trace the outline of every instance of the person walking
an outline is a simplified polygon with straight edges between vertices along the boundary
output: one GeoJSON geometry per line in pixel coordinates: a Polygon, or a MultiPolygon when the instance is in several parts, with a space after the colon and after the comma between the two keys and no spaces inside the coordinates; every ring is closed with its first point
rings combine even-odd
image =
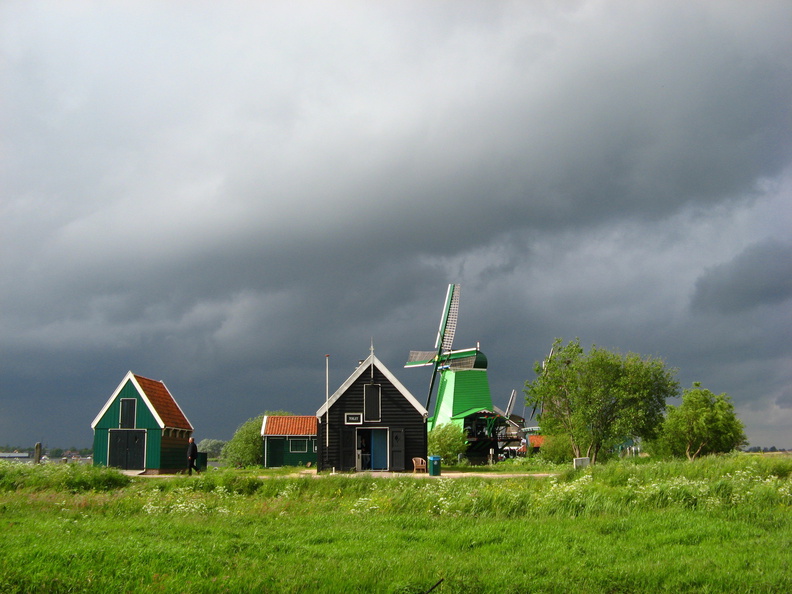
{"type": "Polygon", "coordinates": [[[193,437],[190,437],[189,440],[187,452],[188,468],[188,474],[191,475],[194,468],[196,473],[200,473],[196,465],[196,461],[198,452],[198,449],[193,437]]]}

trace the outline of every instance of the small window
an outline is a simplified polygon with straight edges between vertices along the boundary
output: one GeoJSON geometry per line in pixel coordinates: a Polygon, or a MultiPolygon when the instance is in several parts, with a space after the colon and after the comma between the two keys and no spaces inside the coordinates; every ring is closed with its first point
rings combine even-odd
{"type": "Polygon", "coordinates": [[[307,453],[308,439],[294,439],[289,441],[289,448],[290,453],[307,453]]]}
{"type": "Polygon", "coordinates": [[[381,385],[377,384],[371,384],[367,385],[364,385],[364,421],[369,422],[379,422],[381,419],[381,385]]]}

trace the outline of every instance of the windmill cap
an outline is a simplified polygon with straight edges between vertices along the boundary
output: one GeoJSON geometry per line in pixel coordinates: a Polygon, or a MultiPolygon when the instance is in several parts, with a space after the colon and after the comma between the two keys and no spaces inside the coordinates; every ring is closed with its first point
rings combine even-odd
{"type": "Polygon", "coordinates": [[[478,369],[486,369],[488,365],[488,361],[486,357],[483,352],[477,351],[475,359],[473,364],[473,368],[478,369]]]}
{"type": "Polygon", "coordinates": [[[441,362],[440,369],[447,369],[459,371],[475,369],[481,369],[486,370],[488,363],[487,358],[482,352],[477,349],[471,349],[467,350],[455,351],[446,355],[441,362]]]}

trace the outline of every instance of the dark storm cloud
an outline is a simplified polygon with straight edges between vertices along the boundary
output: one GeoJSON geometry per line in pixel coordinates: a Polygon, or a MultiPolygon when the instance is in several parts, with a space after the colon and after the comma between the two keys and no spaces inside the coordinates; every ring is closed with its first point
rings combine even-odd
{"type": "Polygon", "coordinates": [[[85,441],[89,422],[127,369],[165,381],[201,432],[227,438],[238,423],[268,407],[313,413],[324,391],[324,354],[332,353],[332,382],[338,386],[374,339],[378,355],[422,400],[429,378],[400,367],[408,349],[432,346],[446,282],[463,283],[458,346],[480,343],[490,359],[493,396],[501,406],[558,336],[666,357],[692,380],[712,381],[752,412],[753,433],[769,440],[790,417],[773,414],[789,378],[782,320],[788,320],[788,238],[792,139],[791,8],[784,2],[755,4],[694,2],[522,4],[467,3],[328,5],[159,3],[61,5],[11,2],[1,6],[2,96],[2,266],[0,346],[3,356],[0,441],[24,441],[32,428],[85,441]],[[24,409],[22,393],[53,417],[24,409]]]}
{"type": "Polygon", "coordinates": [[[788,389],[782,394],[778,398],[776,402],[777,406],[781,408],[788,409],[792,409],[792,389],[788,389]]]}
{"type": "Polygon", "coordinates": [[[692,305],[695,311],[711,311],[727,314],[750,308],[781,303],[792,298],[792,244],[771,239],[752,245],[747,248],[730,262],[716,266],[709,270],[697,280],[695,293],[692,300],[692,305]]]}

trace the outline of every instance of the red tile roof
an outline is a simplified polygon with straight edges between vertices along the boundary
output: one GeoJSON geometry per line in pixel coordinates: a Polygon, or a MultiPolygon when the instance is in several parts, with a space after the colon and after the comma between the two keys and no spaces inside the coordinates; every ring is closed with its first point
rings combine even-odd
{"type": "Polygon", "coordinates": [[[544,442],[545,436],[539,435],[529,435],[529,442],[532,447],[541,447],[544,442]]]}
{"type": "Polygon", "coordinates": [[[281,436],[285,435],[294,436],[298,436],[317,435],[318,429],[318,420],[316,416],[267,416],[263,435],[268,436],[281,436]]]}
{"type": "Polygon", "coordinates": [[[166,387],[163,382],[149,379],[138,375],[134,375],[135,379],[140,386],[144,393],[166,427],[172,428],[193,430],[192,426],[166,387]]]}

